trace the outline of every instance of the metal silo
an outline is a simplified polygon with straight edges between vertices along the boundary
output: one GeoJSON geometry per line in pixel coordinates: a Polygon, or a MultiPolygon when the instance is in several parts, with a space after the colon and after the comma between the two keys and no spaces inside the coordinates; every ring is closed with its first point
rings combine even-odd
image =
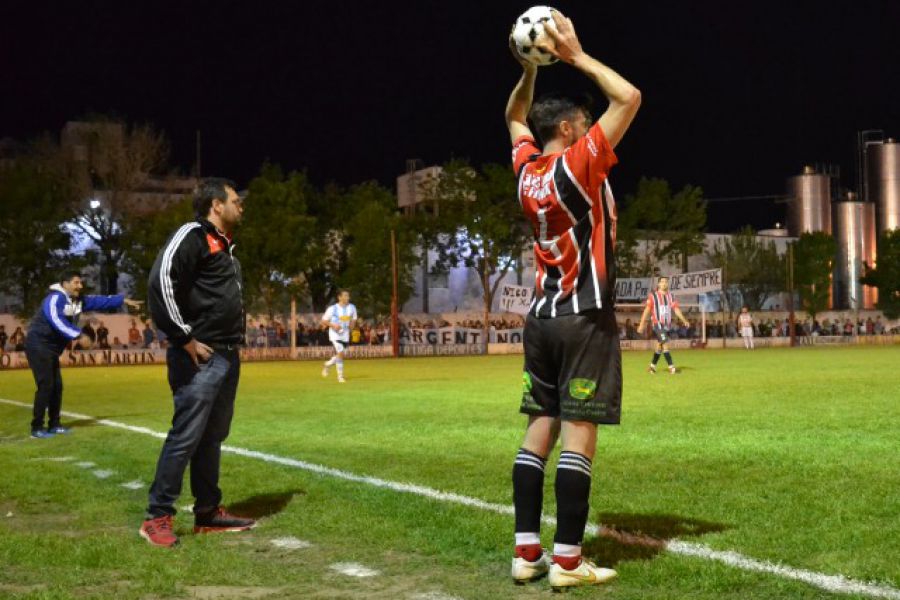
{"type": "Polygon", "coordinates": [[[801,175],[791,177],[788,181],[788,192],[789,200],[787,214],[787,223],[789,235],[796,236],[809,232],[824,231],[828,233],[832,233],[831,212],[831,181],[828,175],[817,173],[813,167],[807,166],[801,175]]]}
{"type": "Polygon", "coordinates": [[[873,307],[876,299],[875,289],[861,284],[859,280],[864,273],[863,263],[873,264],[875,257],[875,208],[873,204],[858,201],[851,195],[850,200],[834,203],[834,221],[837,252],[834,274],[834,303],[836,308],[864,309],[873,307]]]}
{"type": "Polygon", "coordinates": [[[868,200],[875,204],[877,229],[879,233],[888,230],[900,228],[900,145],[893,138],[889,138],[882,143],[875,143],[868,145],[866,152],[867,186],[868,200]]]}

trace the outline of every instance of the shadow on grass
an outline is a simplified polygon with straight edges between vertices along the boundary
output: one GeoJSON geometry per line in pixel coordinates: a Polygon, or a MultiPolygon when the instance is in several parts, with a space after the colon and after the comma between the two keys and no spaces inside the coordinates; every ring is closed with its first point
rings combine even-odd
{"type": "Polygon", "coordinates": [[[290,503],[293,499],[295,495],[303,495],[307,493],[303,490],[298,489],[282,492],[257,495],[228,505],[228,510],[234,514],[249,518],[257,519],[274,515],[284,510],[290,503]]]}
{"type": "Polygon", "coordinates": [[[674,538],[693,537],[709,533],[721,532],[728,529],[728,525],[686,518],[673,515],[644,515],[613,513],[600,513],[597,519],[602,525],[600,534],[595,538],[586,541],[583,546],[583,553],[599,565],[611,567],[622,561],[648,560],[653,558],[664,551],[666,543],[674,538]]]}

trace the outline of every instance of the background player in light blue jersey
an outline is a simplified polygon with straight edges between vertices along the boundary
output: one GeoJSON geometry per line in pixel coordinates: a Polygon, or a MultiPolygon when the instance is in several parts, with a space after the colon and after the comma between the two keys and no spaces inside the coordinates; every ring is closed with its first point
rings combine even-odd
{"type": "Polygon", "coordinates": [[[322,372],[322,377],[327,377],[331,366],[336,365],[338,382],[344,383],[343,361],[345,356],[349,351],[350,339],[350,333],[357,320],[357,311],[355,306],[349,302],[350,298],[350,291],[342,289],[338,293],[338,302],[327,309],[322,318],[322,325],[328,328],[329,339],[334,347],[335,355],[325,363],[322,372]]]}

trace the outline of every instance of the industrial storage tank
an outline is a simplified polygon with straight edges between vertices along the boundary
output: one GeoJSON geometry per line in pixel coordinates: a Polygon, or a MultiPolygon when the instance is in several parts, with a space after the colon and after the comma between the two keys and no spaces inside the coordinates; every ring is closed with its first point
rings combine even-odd
{"type": "Polygon", "coordinates": [[[862,285],[859,280],[864,274],[864,262],[873,266],[876,255],[876,240],[875,207],[872,203],[857,201],[852,194],[848,200],[834,203],[834,222],[837,253],[834,271],[834,308],[865,309],[873,308],[876,301],[876,288],[862,285]]]}
{"type": "Polygon", "coordinates": [[[828,233],[832,233],[831,212],[831,179],[828,175],[817,173],[813,167],[807,165],[801,175],[791,177],[788,181],[788,196],[787,225],[789,235],[795,237],[808,232],[824,231],[828,233]]]}
{"type": "Polygon", "coordinates": [[[873,143],[867,146],[866,155],[867,185],[868,200],[875,205],[877,230],[880,233],[888,230],[900,228],[900,145],[893,138],[888,138],[882,143],[873,143]]]}

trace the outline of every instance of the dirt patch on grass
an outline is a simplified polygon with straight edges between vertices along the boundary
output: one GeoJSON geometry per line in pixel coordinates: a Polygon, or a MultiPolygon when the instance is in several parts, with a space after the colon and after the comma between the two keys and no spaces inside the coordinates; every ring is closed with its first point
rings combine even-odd
{"type": "Polygon", "coordinates": [[[190,586],[186,588],[191,598],[198,600],[226,600],[266,598],[275,594],[280,594],[282,590],[279,588],[255,587],[225,586],[190,586]]]}
{"type": "Polygon", "coordinates": [[[40,592],[46,588],[47,586],[43,584],[26,585],[8,584],[4,584],[0,583],[0,596],[6,597],[6,594],[13,595],[23,595],[40,592]]]}

